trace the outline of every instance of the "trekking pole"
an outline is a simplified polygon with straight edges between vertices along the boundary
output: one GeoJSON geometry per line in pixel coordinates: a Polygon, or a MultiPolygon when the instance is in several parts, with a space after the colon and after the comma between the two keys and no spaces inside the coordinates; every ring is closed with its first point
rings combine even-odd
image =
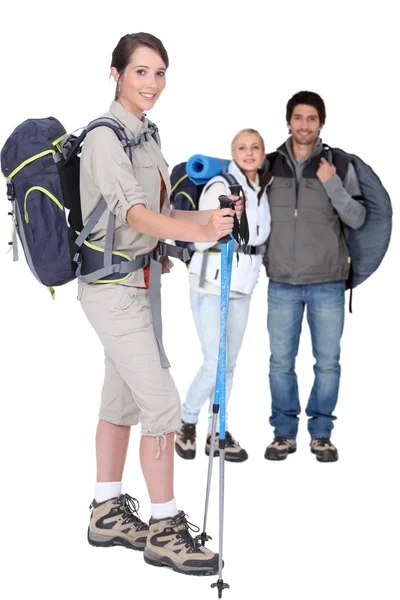
{"type": "MultiPolygon", "coordinates": [[[[218,587],[218,597],[222,598],[223,589],[231,587],[222,580],[223,558],[222,560],[223,546],[224,491],[225,455],[225,430],[226,408],[226,328],[233,257],[235,238],[238,243],[244,243],[247,247],[248,239],[248,227],[246,214],[244,210],[243,215],[243,228],[239,227],[239,224],[235,216],[233,233],[223,237],[218,241],[221,245],[221,293],[220,340],[216,381],[213,405],[213,412],[206,494],[203,528],[203,532],[197,536],[204,546],[206,541],[212,538],[206,532],[209,501],[215,444],[217,418],[220,413],[220,487],[219,520],[220,524],[219,531],[219,580],[210,587],[218,587]]],[[[220,208],[234,208],[235,204],[228,196],[219,195],[220,208]]],[[[232,194],[244,197],[242,187],[237,183],[229,186],[232,194]]]]}
{"type": "MultiPolygon", "coordinates": [[[[213,538],[206,533],[207,527],[207,523],[208,509],[210,498],[211,481],[215,446],[215,439],[217,428],[217,421],[220,407],[219,396],[220,389],[218,385],[215,386],[213,405],[213,411],[210,442],[210,452],[208,462],[208,467],[206,493],[206,497],[204,511],[203,528],[203,532],[196,537],[199,539],[204,547],[207,541],[213,538]]],[[[220,208],[234,208],[234,202],[227,196],[219,196],[220,204],[220,208]]],[[[232,241],[232,249],[233,247],[233,238],[231,233],[218,241],[226,247],[226,243],[232,241]]],[[[220,351],[218,354],[218,363],[216,381],[219,382],[219,374],[223,366],[221,359],[220,351]]],[[[239,195],[237,188],[242,186],[235,185],[229,187],[232,193],[232,194],[239,195]]],[[[221,247],[221,277],[223,260],[221,247]]],[[[231,269],[228,270],[229,278],[229,288],[230,286],[230,281],[231,269]]],[[[226,360],[225,362],[225,370],[226,368],[226,360]]]]}
{"type": "MultiPolygon", "coordinates": [[[[213,407],[212,426],[210,442],[210,448],[207,479],[206,494],[204,515],[203,526],[203,530],[201,534],[197,536],[203,546],[208,540],[213,539],[206,532],[210,492],[212,476],[217,420],[220,408],[220,393],[221,387],[217,384],[220,380],[222,371],[226,372],[226,350],[225,353],[225,361],[224,363],[221,354],[221,348],[222,330],[220,336],[220,347],[219,349],[215,391],[214,392],[213,407]]],[[[221,246],[221,331],[222,329],[222,295],[223,285],[222,274],[228,272],[229,279],[228,284],[228,302],[229,300],[229,293],[231,269],[226,270],[227,257],[223,254],[226,250],[227,241],[231,243],[233,257],[233,248],[234,240],[231,233],[220,240],[221,246]]],[[[234,208],[234,202],[226,196],[219,196],[220,208],[234,208]]],[[[225,347],[226,345],[226,319],[225,321],[225,347]]],[[[226,305],[226,313],[228,307],[226,305]]]]}
{"type": "MultiPolygon", "coordinates": [[[[228,313],[230,284],[233,256],[234,239],[231,234],[231,240],[227,243],[221,240],[221,315],[220,338],[219,355],[216,388],[216,393],[219,403],[220,429],[219,436],[220,470],[219,501],[219,566],[218,581],[210,586],[214,588],[215,586],[218,590],[218,598],[222,598],[222,594],[223,590],[229,588],[229,584],[225,583],[222,578],[223,560],[223,545],[224,511],[225,475],[225,433],[226,411],[226,326],[228,313]]],[[[224,207],[223,201],[220,195],[221,208],[224,207]]]]}

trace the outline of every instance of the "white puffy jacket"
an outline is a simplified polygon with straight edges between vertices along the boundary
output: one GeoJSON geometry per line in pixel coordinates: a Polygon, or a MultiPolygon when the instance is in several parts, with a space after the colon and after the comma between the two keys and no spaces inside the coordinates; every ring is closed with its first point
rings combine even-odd
{"type": "MultiPolygon", "coordinates": [[[[270,232],[270,213],[266,189],[259,200],[254,188],[248,184],[246,178],[234,161],[231,161],[228,170],[242,186],[247,195],[246,210],[250,233],[249,246],[259,246],[265,244],[270,232]]],[[[219,293],[221,282],[221,264],[220,253],[208,254],[206,271],[205,276],[206,284],[204,288],[198,287],[204,252],[215,244],[198,242],[194,244],[196,249],[189,266],[189,272],[197,277],[191,277],[191,287],[206,293],[219,293]]],[[[237,262],[235,253],[232,267],[231,286],[231,291],[243,294],[251,294],[257,282],[263,259],[263,255],[247,255],[239,253],[239,262],[237,262]]],[[[203,191],[199,201],[199,210],[214,209],[218,207],[218,196],[222,194],[230,195],[227,182],[223,178],[218,176],[209,181],[203,191]]]]}

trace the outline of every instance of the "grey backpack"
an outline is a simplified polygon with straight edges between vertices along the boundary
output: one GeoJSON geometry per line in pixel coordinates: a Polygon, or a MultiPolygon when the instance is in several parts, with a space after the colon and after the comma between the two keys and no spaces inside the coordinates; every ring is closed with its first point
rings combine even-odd
{"type": "Polygon", "coordinates": [[[338,175],[343,181],[347,171],[349,162],[351,162],[356,172],[360,187],[362,200],[366,208],[366,218],[362,227],[357,230],[350,230],[347,239],[352,265],[350,278],[348,282],[348,288],[354,288],[362,283],[377,270],[385,255],[390,242],[392,227],[392,209],[390,197],[379,179],[370,166],[356,155],[349,154],[338,148],[328,149],[328,159],[331,151],[333,164],[336,166],[338,175]]]}

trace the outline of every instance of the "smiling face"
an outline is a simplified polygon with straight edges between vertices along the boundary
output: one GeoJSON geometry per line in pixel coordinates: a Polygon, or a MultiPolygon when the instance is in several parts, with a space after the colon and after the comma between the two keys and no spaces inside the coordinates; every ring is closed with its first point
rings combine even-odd
{"type": "Polygon", "coordinates": [[[150,48],[145,46],[140,46],[133,53],[128,64],[121,75],[114,66],[111,70],[111,73],[118,86],[117,98],[120,103],[131,112],[140,119],[145,111],[149,111],[155,104],[164,89],[166,82],[166,66],[159,54],[150,48]]]}
{"type": "Polygon", "coordinates": [[[258,170],[265,159],[264,143],[260,135],[256,132],[247,132],[245,131],[241,133],[234,139],[232,147],[232,158],[241,170],[249,179],[254,180],[258,170]]]}
{"type": "Polygon", "coordinates": [[[302,146],[313,146],[318,137],[323,126],[320,121],[318,111],[315,107],[308,105],[300,105],[295,106],[288,126],[290,129],[294,142],[302,146]]]}

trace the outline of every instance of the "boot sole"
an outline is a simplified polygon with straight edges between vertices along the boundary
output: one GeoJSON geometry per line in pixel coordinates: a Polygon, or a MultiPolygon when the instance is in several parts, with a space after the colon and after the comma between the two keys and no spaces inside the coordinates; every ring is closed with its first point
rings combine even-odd
{"type": "Polygon", "coordinates": [[[196,451],[189,450],[187,451],[182,450],[180,446],[177,444],[175,444],[175,450],[178,455],[182,458],[186,460],[192,460],[194,459],[196,455],[196,451]]]}
{"type": "Polygon", "coordinates": [[[328,455],[327,453],[318,453],[313,449],[311,447],[311,452],[315,455],[318,462],[325,462],[323,463],[332,462],[337,462],[338,460],[338,455],[333,455],[332,457],[332,454],[328,455]]]}
{"type": "Polygon", "coordinates": [[[169,568],[176,572],[187,575],[200,576],[209,576],[214,575],[218,573],[218,562],[215,566],[206,568],[200,567],[195,568],[177,564],[167,557],[161,557],[155,553],[150,550],[146,548],[144,551],[144,561],[148,564],[152,566],[169,568]]]}
{"type": "Polygon", "coordinates": [[[90,528],[88,528],[87,538],[90,545],[97,547],[103,547],[122,546],[126,548],[143,552],[145,548],[146,544],[145,542],[136,544],[131,543],[121,537],[117,537],[109,538],[107,536],[103,536],[99,534],[94,534],[90,532],[90,528]]]}
{"type": "Polygon", "coordinates": [[[297,446],[290,448],[287,452],[283,453],[279,453],[277,450],[273,449],[270,450],[265,452],[264,458],[268,460],[275,461],[281,461],[286,459],[289,454],[292,454],[296,452],[297,448],[297,446]]]}

